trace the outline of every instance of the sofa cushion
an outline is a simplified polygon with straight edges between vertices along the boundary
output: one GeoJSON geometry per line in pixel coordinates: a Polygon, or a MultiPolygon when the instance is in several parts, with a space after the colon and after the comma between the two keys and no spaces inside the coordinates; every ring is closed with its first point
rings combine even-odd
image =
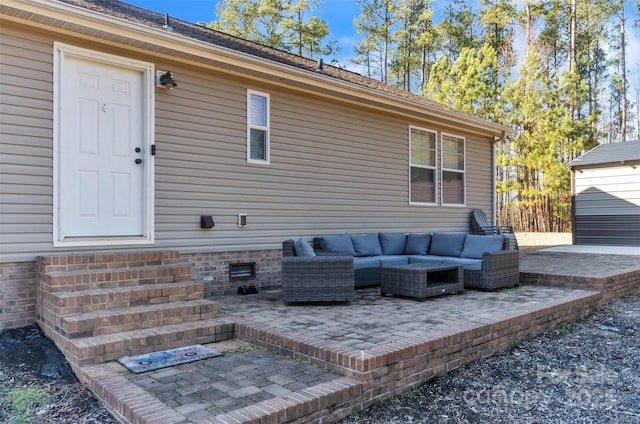
{"type": "Polygon", "coordinates": [[[425,255],[426,256],[418,255],[414,255],[409,257],[409,263],[411,264],[416,263],[445,266],[462,265],[464,270],[482,270],[482,259],[462,258],[448,257],[425,255]]]}
{"type": "Polygon", "coordinates": [[[408,257],[410,264],[419,263],[424,264],[439,265],[443,264],[445,259],[439,256],[421,255],[413,255],[408,257]]]}
{"type": "Polygon", "coordinates": [[[432,237],[430,250],[428,254],[433,255],[459,257],[463,249],[465,238],[467,234],[462,232],[451,232],[447,233],[441,232],[434,232],[432,237]]]}
{"type": "Polygon", "coordinates": [[[443,258],[443,265],[462,265],[464,270],[474,271],[478,271],[482,269],[482,259],[462,258],[456,258],[450,257],[448,258],[443,258]]]}
{"type": "Polygon", "coordinates": [[[316,256],[312,246],[310,245],[308,241],[301,237],[294,242],[294,251],[296,256],[300,256],[311,257],[316,256]]]}
{"type": "Polygon", "coordinates": [[[373,234],[361,235],[350,235],[351,239],[356,255],[360,257],[365,256],[378,256],[382,254],[381,248],[377,233],[371,233],[373,234]]]}
{"type": "Polygon", "coordinates": [[[380,232],[379,235],[379,241],[381,246],[382,254],[385,255],[401,255],[405,253],[406,239],[406,235],[402,233],[384,233],[380,232]]]}
{"type": "Polygon", "coordinates": [[[355,257],[354,260],[354,270],[358,269],[373,268],[380,268],[380,261],[378,257],[355,257]]]}
{"type": "Polygon", "coordinates": [[[502,251],[504,240],[504,235],[479,235],[467,234],[465,240],[463,249],[460,257],[482,259],[483,253],[486,252],[493,252],[502,251]]]}
{"type": "Polygon", "coordinates": [[[412,255],[426,255],[429,250],[429,246],[431,241],[431,234],[427,233],[409,233],[407,237],[405,249],[405,254],[412,255]]]}
{"type": "Polygon", "coordinates": [[[345,233],[340,235],[324,236],[319,238],[320,248],[323,250],[343,252],[350,254],[351,256],[355,256],[356,254],[349,234],[345,233]]]}
{"type": "Polygon", "coordinates": [[[405,265],[409,263],[409,257],[400,255],[391,255],[387,256],[384,255],[376,257],[380,260],[381,266],[390,266],[405,265]]]}

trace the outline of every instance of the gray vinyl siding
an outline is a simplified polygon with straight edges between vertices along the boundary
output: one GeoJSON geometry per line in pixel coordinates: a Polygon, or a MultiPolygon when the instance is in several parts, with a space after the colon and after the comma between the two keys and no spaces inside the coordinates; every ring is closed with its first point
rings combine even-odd
{"type": "MultiPolygon", "coordinates": [[[[176,249],[185,252],[215,252],[279,248],[283,239],[343,232],[465,230],[469,229],[469,209],[479,207],[491,215],[492,197],[491,138],[433,124],[434,117],[421,121],[328,100],[312,93],[299,93],[285,87],[261,84],[215,72],[110,49],[111,53],[154,62],[158,70],[171,70],[179,85],[172,91],[156,90],[155,124],[155,244],[151,247],[137,246],[113,248],[119,250],[176,249]],[[410,124],[466,137],[466,206],[454,207],[408,205],[408,137],[410,124]],[[246,89],[269,93],[271,101],[271,161],[270,165],[248,164],[246,160],[246,89]],[[216,226],[210,230],[199,229],[200,215],[212,215],[216,226]],[[237,228],[237,213],[248,214],[248,228],[237,228]]],[[[0,204],[1,260],[31,260],[38,254],[62,253],[71,250],[52,247],[52,67],[53,39],[2,28],[2,144],[0,204]]],[[[98,248],[76,248],[72,251],[102,251],[98,248]]],[[[62,41],[95,49],[76,40],[62,41]]]]}
{"type": "Polygon", "coordinates": [[[588,169],[581,169],[575,173],[575,191],[576,195],[575,210],[576,215],[624,215],[635,214],[640,215],[640,168],[628,166],[614,166],[610,167],[600,167],[588,169]]]}
{"type": "Polygon", "coordinates": [[[589,169],[581,169],[575,172],[574,225],[574,243],[578,245],[607,245],[640,246],[640,170],[638,166],[604,166],[600,165],[589,169]]]}
{"type": "Polygon", "coordinates": [[[2,53],[0,65],[0,109],[0,254],[26,254],[28,259],[33,259],[33,252],[51,251],[52,245],[52,118],[53,114],[52,93],[52,42],[45,37],[17,31],[4,24],[0,31],[0,49],[2,53]]]}

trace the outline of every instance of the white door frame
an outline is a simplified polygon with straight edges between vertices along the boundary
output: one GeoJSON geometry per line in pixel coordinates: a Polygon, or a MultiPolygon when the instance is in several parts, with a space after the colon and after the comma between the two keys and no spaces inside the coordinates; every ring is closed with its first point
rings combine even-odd
{"type": "Polygon", "coordinates": [[[154,141],[155,103],[155,75],[154,64],[82,48],[54,41],[53,94],[53,242],[54,247],[97,246],[106,247],[120,245],[146,245],[154,243],[154,157],[149,152],[145,158],[144,176],[143,223],[143,234],[139,236],[114,238],[110,237],[65,238],[61,226],[60,196],[61,172],[61,117],[60,113],[63,64],[66,56],[101,63],[115,65],[141,71],[144,76],[142,99],[144,122],[142,123],[144,151],[151,152],[151,147],[154,141]]]}

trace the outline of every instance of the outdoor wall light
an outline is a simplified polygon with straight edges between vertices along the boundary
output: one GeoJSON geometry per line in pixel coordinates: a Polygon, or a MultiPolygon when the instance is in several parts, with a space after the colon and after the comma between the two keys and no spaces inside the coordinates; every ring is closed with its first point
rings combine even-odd
{"type": "Polygon", "coordinates": [[[165,72],[161,71],[157,71],[157,86],[159,87],[163,87],[167,89],[173,89],[173,88],[178,86],[177,82],[173,79],[173,74],[169,71],[165,72]]]}

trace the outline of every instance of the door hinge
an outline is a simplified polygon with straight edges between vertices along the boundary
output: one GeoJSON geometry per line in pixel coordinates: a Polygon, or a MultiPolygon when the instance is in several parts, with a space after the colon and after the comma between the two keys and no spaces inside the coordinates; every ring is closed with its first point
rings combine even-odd
{"type": "Polygon", "coordinates": [[[154,156],[156,155],[156,146],[157,145],[153,144],[151,146],[151,155],[154,156]]]}

